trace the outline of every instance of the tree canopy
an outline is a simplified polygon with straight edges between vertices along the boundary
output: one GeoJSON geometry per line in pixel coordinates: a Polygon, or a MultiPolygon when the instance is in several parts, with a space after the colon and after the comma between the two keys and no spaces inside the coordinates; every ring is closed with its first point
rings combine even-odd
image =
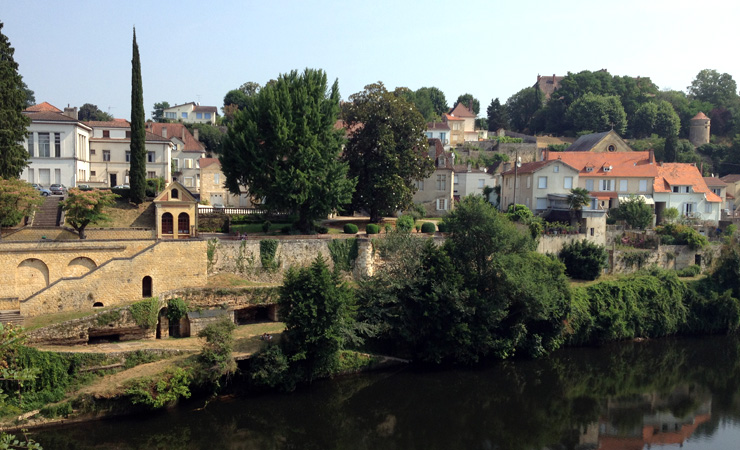
{"type": "Polygon", "coordinates": [[[426,123],[424,119],[407,100],[385,89],[382,83],[367,85],[363,91],[352,95],[345,107],[345,122],[350,134],[344,153],[344,158],[349,164],[349,175],[357,179],[357,185],[351,204],[356,210],[365,209],[369,212],[371,222],[377,222],[385,215],[410,208],[416,188],[413,182],[424,179],[434,171],[433,161],[427,156],[428,146],[425,135],[426,123]]]}
{"type": "Polygon", "coordinates": [[[107,113],[100,110],[97,105],[89,103],[85,103],[79,108],[78,113],[78,120],[83,121],[109,121],[113,119],[113,116],[107,113]]]}
{"type": "Polygon", "coordinates": [[[454,104],[452,108],[454,109],[458,104],[462,103],[466,108],[470,109],[470,104],[472,101],[472,112],[477,116],[480,111],[480,104],[479,100],[469,93],[466,93],[459,96],[454,104]]]}
{"type": "Polygon", "coordinates": [[[716,107],[727,107],[736,105],[738,101],[738,91],[736,83],[730,74],[722,73],[712,69],[704,69],[699,72],[688,88],[689,96],[694,99],[710,103],[716,107]]]}
{"type": "Polygon", "coordinates": [[[495,98],[487,108],[487,127],[488,131],[495,131],[501,128],[505,129],[509,129],[509,115],[506,106],[501,104],[498,98],[495,98]]]}
{"type": "Polygon", "coordinates": [[[164,116],[164,109],[170,108],[170,104],[166,101],[162,101],[154,104],[152,113],[151,114],[153,121],[158,122],[167,122],[167,120],[164,116]]]}
{"type": "Polygon", "coordinates": [[[105,213],[105,208],[113,205],[118,195],[105,190],[95,190],[85,191],[75,188],[70,188],[66,199],[60,202],[61,207],[65,213],[66,220],[78,233],[80,239],[86,239],[85,229],[89,225],[109,221],[110,217],[105,213]]]}
{"type": "Polygon", "coordinates": [[[293,211],[299,215],[297,226],[301,231],[310,231],[314,220],[321,219],[350,201],[355,181],[347,177],[348,165],[338,159],[344,140],[343,131],[334,129],[339,111],[339,93],[337,81],[328,87],[326,74],[321,70],[307,69],[301,73],[295,71],[280,75],[276,81],[263,87],[246,107],[234,114],[234,120],[222,142],[221,163],[229,190],[239,194],[241,186],[248,186],[251,194],[264,200],[265,207],[270,210],[293,211]]]}
{"type": "Polygon", "coordinates": [[[626,114],[617,96],[603,96],[590,93],[586,93],[571,104],[566,111],[566,117],[572,124],[573,130],[578,131],[602,132],[612,129],[621,134],[625,132],[627,123],[626,114]]]}
{"type": "Polygon", "coordinates": [[[131,202],[138,205],[144,202],[146,194],[146,162],[147,152],[145,144],[146,135],[145,126],[145,116],[143,98],[143,87],[139,52],[134,28],[133,39],[131,106],[131,115],[130,168],[129,172],[130,198],[131,202]]]}
{"type": "Polygon", "coordinates": [[[0,178],[0,226],[16,226],[24,217],[29,215],[44,202],[38,191],[25,181],[14,178],[0,178]]]}
{"type": "Polygon", "coordinates": [[[0,178],[18,178],[24,169],[28,165],[29,155],[22,142],[28,135],[27,128],[30,124],[30,119],[22,114],[27,102],[27,97],[26,87],[18,70],[18,66],[13,57],[15,50],[11,46],[8,38],[2,32],[3,23],[0,21],[0,178]]]}

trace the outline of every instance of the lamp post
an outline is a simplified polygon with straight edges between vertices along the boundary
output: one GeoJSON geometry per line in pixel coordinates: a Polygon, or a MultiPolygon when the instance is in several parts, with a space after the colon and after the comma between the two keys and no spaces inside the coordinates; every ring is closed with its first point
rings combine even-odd
{"type": "Polygon", "coordinates": [[[516,195],[518,180],[518,168],[521,167],[521,159],[518,155],[518,150],[515,155],[515,172],[514,189],[513,198],[514,210],[516,210],[516,195]]]}

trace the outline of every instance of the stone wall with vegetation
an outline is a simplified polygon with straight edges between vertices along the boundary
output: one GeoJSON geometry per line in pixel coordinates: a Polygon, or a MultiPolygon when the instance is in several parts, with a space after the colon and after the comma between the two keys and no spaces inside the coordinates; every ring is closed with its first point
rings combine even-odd
{"type": "Polygon", "coordinates": [[[662,245],[657,249],[630,249],[622,247],[609,249],[610,272],[616,274],[623,274],[635,272],[641,268],[645,268],[654,265],[664,269],[680,270],[693,265],[698,261],[702,271],[709,269],[717,258],[721,250],[721,245],[711,244],[702,250],[695,250],[686,245],[662,245]]]}

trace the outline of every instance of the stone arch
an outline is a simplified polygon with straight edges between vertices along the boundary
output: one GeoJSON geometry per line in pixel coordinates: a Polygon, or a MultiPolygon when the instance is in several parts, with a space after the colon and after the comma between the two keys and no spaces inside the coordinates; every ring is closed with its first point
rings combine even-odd
{"type": "Polygon", "coordinates": [[[77,257],[70,261],[65,269],[64,276],[65,278],[74,277],[79,277],[84,275],[94,269],[97,268],[97,264],[91,259],[87,257],[77,257]]]}
{"type": "Polygon", "coordinates": [[[21,262],[18,266],[16,272],[16,294],[20,300],[26,299],[35,293],[49,286],[49,271],[48,267],[42,260],[35,258],[30,258],[21,262]]]}
{"type": "Polygon", "coordinates": [[[145,276],[142,280],[142,296],[143,298],[147,298],[152,297],[153,290],[152,287],[153,286],[152,279],[150,276],[145,276]]]}
{"type": "Polygon", "coordinates": [[[166,234],[173,235],[173,217],[171,213],[166,212],[162,214],[161,223],[161,233],[166,234]]]}
{"type": "Polygon", "coordinates": [[[104,307],[104,304],[101,302],[96,302],[93,304],[93,308],[100,308],[104,307]]]}
{"type": "Polygon", "coordinates": [[[178,234],[183,235],[190,235],[190,218],[189,213],[183,212],[178,215],[178,234]]]}

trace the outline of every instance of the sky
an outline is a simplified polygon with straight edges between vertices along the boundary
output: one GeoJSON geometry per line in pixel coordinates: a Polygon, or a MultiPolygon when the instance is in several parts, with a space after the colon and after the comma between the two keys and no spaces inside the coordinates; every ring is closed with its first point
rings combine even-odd
{"type": "Polygon", "coordinates": [[[740,2],[733,0],[712,1],[658,0],[551,0],[375,1],[371,2],[294,0],[252,1],[210,1],[0,0],[0,22],[5,23],[2,31],[14,48],[19,70],[38,102],[46,101],[60,108],[91,103],[116,117],[130,119],[132,35],[134,26],[141,58],[145,110],[149,119],[155,102],[167,101],[171,105],[193,102],[221,108],[225,93],[251,80],[261,85],[283,73],[308,68],[323,69],[331,80],[337,79],[343,100],[373,82],[382,81],[389,90],[402,86],[415,90],[428,85],[442,89],[450,107],[460,94],[471,93],[481,102],[481,116],[494,97],[504,101],[523,88],[534,85],[537,75],[565,75],[569,72],[606,69],[613,75],[650,77],[661,89],[686,90],[701,69],[714,69],[740,80],[740,58],[736,58],[736,45],[740,40],[740,2]]]}

